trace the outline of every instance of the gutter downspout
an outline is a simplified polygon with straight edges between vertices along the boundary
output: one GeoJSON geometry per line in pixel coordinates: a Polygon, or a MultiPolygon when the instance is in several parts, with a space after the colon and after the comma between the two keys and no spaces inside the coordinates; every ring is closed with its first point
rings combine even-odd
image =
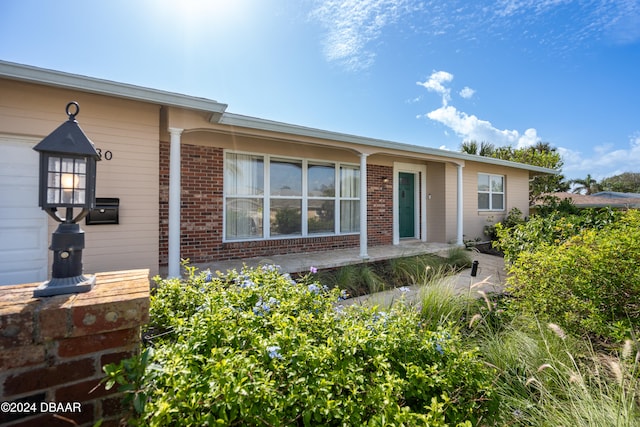
{"type": "Polygon", "coordinates": [[[180,232],[181,220],[180,216],[181,200],[181,136],[183,129],[170,127],[170,151],[169,192],[168,233],[168,278],[181,278],[180,263],[180,232]]]}
{"type": "Polygon", "coordinates": [[[456,245],[463,245],[463,165],[457,165],[457,228],[456,245]]]}

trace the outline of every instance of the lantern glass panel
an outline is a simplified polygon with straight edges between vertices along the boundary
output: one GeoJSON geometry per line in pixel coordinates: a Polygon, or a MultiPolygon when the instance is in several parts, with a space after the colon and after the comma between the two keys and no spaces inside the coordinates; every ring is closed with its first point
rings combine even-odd
{"type": "Polygon", "coordinates": [[[72,173],[74,172],[74,160],[76,159],[70,158],[61,158],[61,164],[62,164],[61,168],[61,172],[72,173]]]}
{"type": "Polygon", "coordinates": [[[86,159],[75,159],[75,173],[82,175],[86,175],[86,159]]]}
{"type": "Polygon", "coordinates": [[[48,169],[51,173],[52,172],[60,171],[60,163],[61,159],[58,157],[49,157],[48,160],[48,169]]]}
{"type": "Polygon", "coordinates": [[[74,199],[73,203],[76,204],[85,204],[85,191],[83,190],[78,190],[74,191],[74,199]]]}
{"type": "Polygon", "coordinates": [[[70,205],[84,205],[86,201],[87,169],[86,159],[82,158],[68,158],[56,156],[52,156],[48,159],[47,182],[47,204],[70,205]]]}
{"type": "Polygon", "coordinates": [[[47,203],[50,204],[59,204],[61,203],[59,199],[59,191],[55,188],[49,188],[47,191],[47,203]]]}

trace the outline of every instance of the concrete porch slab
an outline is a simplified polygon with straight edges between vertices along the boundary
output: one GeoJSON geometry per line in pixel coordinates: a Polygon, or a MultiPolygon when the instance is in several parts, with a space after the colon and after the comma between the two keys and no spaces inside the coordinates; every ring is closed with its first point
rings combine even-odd
{"type": "Polygon", "coordinates": [[[347,265],[378,261],[424,254],[445,254],[450,249],[457,246],[451,244],[424,242],[412,240],[402,242],[398,245],[378,246],[368,247],[369,258],[363,260],[360,256],[359,248],[339,249],[330,251],[299,253],[240,259],[198,264],[194,264],[198,269],[225,272],[232,269],[240,270],[245,265],[249,267],[255,267],[260,265],[271,264],[279,265],[281,271],[291,273],[307,272],[312,267],[323,269],[339,267],[347,265]]]}

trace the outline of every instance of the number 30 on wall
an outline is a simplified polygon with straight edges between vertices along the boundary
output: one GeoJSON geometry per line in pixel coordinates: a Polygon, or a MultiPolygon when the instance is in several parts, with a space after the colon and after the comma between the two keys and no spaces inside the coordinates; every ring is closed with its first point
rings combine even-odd
{"type": "Polygon", "coordinates": [[[105,160],[109,161],[112,160],[113,155],[111,151],[110,150],[106,150],[104,151],[100,148],[96,148],[96,150],[101,160],[105,160]]]}

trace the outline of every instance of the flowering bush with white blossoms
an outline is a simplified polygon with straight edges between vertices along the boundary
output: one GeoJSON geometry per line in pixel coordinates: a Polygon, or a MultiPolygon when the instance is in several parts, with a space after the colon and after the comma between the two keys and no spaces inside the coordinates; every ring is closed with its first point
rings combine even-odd
{"type": "Polygon", "coordinates": [[[242,425],[247,426],[392,426],[397,425],[470,426],[488,422],[493,412],[492,371],[479,360],[476,350],[465,348],[456,332],[443,327],[434,331],[424,329],[418,311],[405,304],[398,304],[384,312],[359,306],[342,307],[339,302],[345,295],[338,289],[329,289],[311,280],[311,275],[296,281],[273,265],[222,274],[186,268],[190,276],[185,280],[159,280],[152,298],[147,347],[140,356],[106,367],[107,385],[119,384],[132,406],[129,425],[164,426],[242,425]]]}

